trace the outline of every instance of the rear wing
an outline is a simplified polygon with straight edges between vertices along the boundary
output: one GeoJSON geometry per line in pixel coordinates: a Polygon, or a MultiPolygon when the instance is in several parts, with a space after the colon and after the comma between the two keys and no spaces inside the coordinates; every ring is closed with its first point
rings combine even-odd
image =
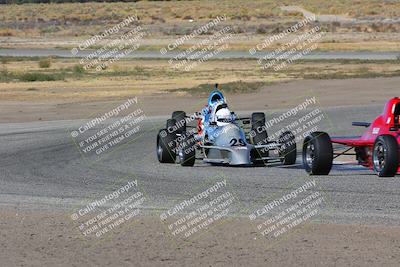
{"type": "Polygon", "coordinates": [[[238,118],[235,118],[236,121],[240,121],[244,124],[251,124],[251,118],[247,117],[242,117],[238,118]]]}

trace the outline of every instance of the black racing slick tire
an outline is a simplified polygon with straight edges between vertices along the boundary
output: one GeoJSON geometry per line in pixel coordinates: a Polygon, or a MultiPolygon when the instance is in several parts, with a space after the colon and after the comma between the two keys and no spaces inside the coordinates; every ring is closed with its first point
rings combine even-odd
{"type": "Polygon", "coordinates": [[[333,148],[331,140],[328,134],[324,132],[314,132],[305,138],[303,145],[302,157],[303,159],[303,165],[306,171],[311,175],[328,175],[332,167],[333,161],[333,148]]]}
{"type": "Polygon", "coordinates": [[[160,163],[175,163],[176,157],[176,135],[173,133],[169,133],[167,129],[161,129],[158,134],[157,137],[157,157],[160,163]]]}
{"type": "Polygon", "coordinates": [[[184,134],[182,133],[186,132],[186,113],[183,111],[174,111],[172,114],[172,120],[173,118],[176,122],[176,133],[179,134],[184,134]]]}
{"type": "Polygon", "coordinates": [[[193,166],[195,162],[196,150],[196,141],[193,134],[187,136],[183,135],[181,139],[182,139],[179,145],[178,152],[178,154],[181,166],[193,166]]]}
{"type": "Polygon", "coordinates": [[[263,125],[265,125],[266,121],[265,113],[261,112],[255,112],[253,113],[252,113],[251,117],[251,121],[252,125],[259,123],[263,125]]]}
{"type": "MultiPolygon", "coordinates": [[[[255,145],[266,145],[268,142],[268,135],[265,124],[266,120],[265,118],[265,114],[261,112],[256,112],[251,114],[251,130],[250,139],[252,144],[255,145]]],[[[255,153],[254,156],[256,159],[259,158],[268,157],[269,155],[269,150],[267,149],[255,149],[255,153]]],[[[267,160],[258,160],[254,162],[258,165],[265,165],[266,162],[267,164],[267,160]]]]}
{"type": "Polygon", "coordinates": [[[178,134],[177,133],[176,128],[176,120],[174,119],[168,119],[166,122],[166,130],[170,133],[174,135],[178,134]]]}
{"type": "Polygon", "coordinates": [[[285,165],[292,165],[296,163],[297,154],[297,150],[295,137],[292,132],[288,131],[286,131],[281,134],[279,138],[279,142],[282,146],[280,147],[279,152],[280,157],[282,157],[281,162],[285,165]]]}
{"type": "Polygon", "coordinates": [[[391,135],[381,135],[376,139],[374,144],[372,156],[373,160],[372,161],[374,170],[379,177],[394,177],[397,172],[399,164],[399,146],[397,141],[395,137],[391,135]]]}

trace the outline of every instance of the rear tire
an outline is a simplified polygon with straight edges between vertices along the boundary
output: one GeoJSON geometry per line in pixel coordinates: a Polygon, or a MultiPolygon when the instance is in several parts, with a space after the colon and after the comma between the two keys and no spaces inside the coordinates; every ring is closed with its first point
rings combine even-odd
{"type": "Polygon", "coordinates": [[[196,151],[196,140],[194,139],[194,135],[190,135],[188,136],[184,135],[180,144],[179,145],[178,153],[180,161],[181,166],[193,166],[195,162],[196,151]]]}
{"type": "Polygon", "coordinates": [[[279,143],[284,145],[279,150],[279,155],[285,158],[281,159],[283,165],[292,165],[296,163],[297,154],[297,150],[295,137],[292,132],[288,131],[287,131],[283,133],[282,133],[279,138],[279,143]]]}
{"type": "Polygon", "coordinates": [[[376,140],[374,144],[373,153],[373,166],[375,171],[379,177],[394,177],[397,173],[399,162],[399,147],[396,138],[391,135],[380,135],[376,140]]]}
{"type": "Polygon", "coordinates": [[[184,134],[182,133],[186,132],[186,113],[183,111],[174,111],[172,114],[172,120],[173,118],[176,122],[176,127],[177,125],[176,132],[178,134],[184,134]]]}
{"type": "Polygon", "coordinates": [[[252,113],[251,117],[251,121],[252,125],[258,123],[262,123],[260,124],[265,125],[266,122],[265,113],[261,112],[256,112],[252,113]]]}
{"type": "Polygon", "coordinates": [[[168,119],[166,122],[166,130],[170,133],[174,135],[176,135],[177,131],[176,133],[176,120],[174,119],[168,119]]]}
{"type": "Polygon", "coordinates": [[[332,167],[333,161],[333,149],[331,140],[328,134],[324,132],[314,132],[305,138],[303,145],[302,158],[303,156],[303,164],[306,171],[311,175],[328,175],[332,167]]]}
{"type": "MultiPolygon", "coordinates": [[[[265,125],[266,120],[265,118],[265,114],[261,112],[254,112],[256,113],[252,113],[251,118],[251,143],[254,145],[266,145],[268,142],[268,134],[265,125]]],[[[256,149],[255,151],[255,155],[254,155],[256,158],[267,157],[269,156],[269,152],[268,149],[256,149]]],[[[257,160],[259,161],[255,161],[255,164],[260,166],[264,166],[267,161],[268,160],[257,160]]]]}
{"type": "Polygon", "coordinates": [[[175,163],[176,157],[176,141],[175,137],[176,135],[172,133],[169,133],[167,129],[161,129],[158,134],[157,137],[157,156],[160,163],[175,163]]]}

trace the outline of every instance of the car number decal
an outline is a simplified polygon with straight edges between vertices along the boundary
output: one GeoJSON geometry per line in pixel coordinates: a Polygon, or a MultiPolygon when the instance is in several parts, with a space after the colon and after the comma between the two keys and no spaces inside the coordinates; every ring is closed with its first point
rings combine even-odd
{"type": "Polygon", "coordinates": [[[233,138],[230,142],[231,146],[244,146],[246,145],[244,141],[240,138],[239,139],[233,138]]]}

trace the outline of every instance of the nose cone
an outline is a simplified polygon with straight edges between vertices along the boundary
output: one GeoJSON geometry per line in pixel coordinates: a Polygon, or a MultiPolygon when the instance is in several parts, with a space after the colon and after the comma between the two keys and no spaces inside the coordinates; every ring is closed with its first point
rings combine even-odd
{"type": "Polygon", "coordinates": [[[241,133],[241,129],[236,125],[231,123],[225,126],[221,127],[219,134],[215,141],[215,145],[222,147],[229,147],[228,157],[230,165],[247,165],[251,164],[251,155],[250,153],[253,146],[246,144],[246,142],[243,138],[241,133]]]}
{"type": "Polygon", "coordinates": [[[242,146],[234,148],[234,151],[230,153],[229,157],[231,166],[232,165],[247,165],[251,164],[251,149],[250,145],[245,145],[247,146],[242,146]]]}
{"type": "Polygon", "coordinates": [[[218,135],[215,140],[217,146],[222,146],[227,147],[238,145],[240,144],[241,135],[240,133],[240,129],[237,125],[230,123],[220,128],[218,132],[218,135]]]}

